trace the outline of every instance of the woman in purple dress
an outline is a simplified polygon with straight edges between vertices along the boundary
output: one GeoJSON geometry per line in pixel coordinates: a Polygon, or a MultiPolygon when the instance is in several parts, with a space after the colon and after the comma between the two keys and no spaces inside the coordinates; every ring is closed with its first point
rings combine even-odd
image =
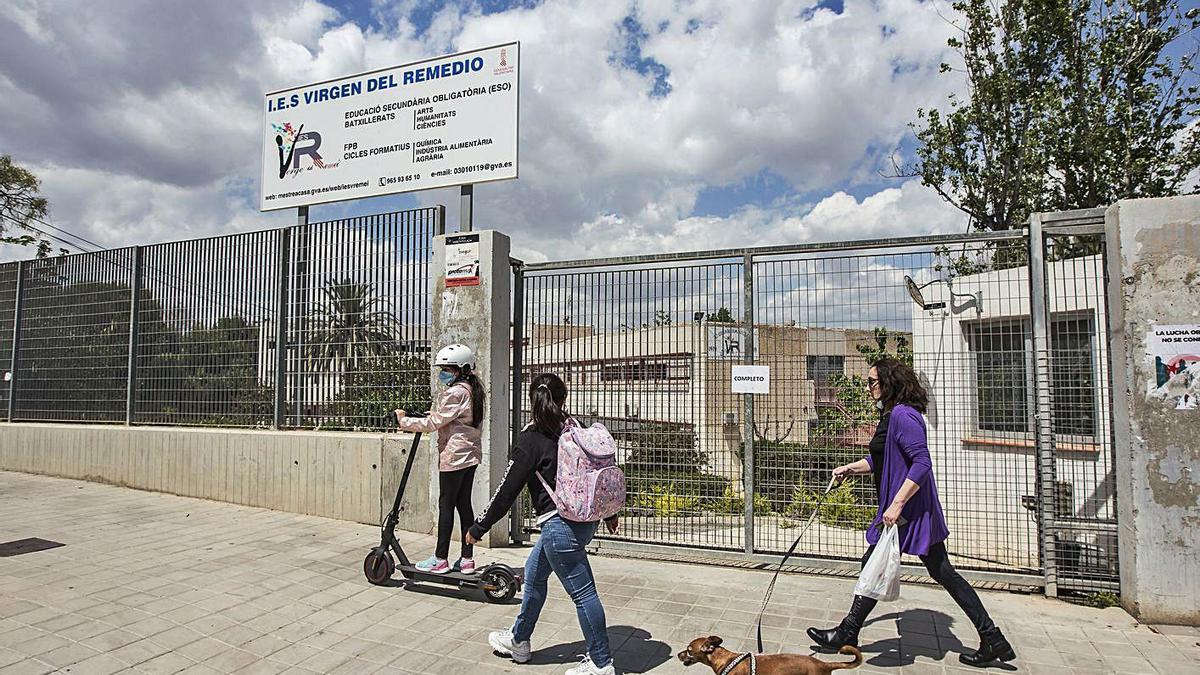
{"type": "MultiPolygon", "coordinates": [[[[866,539],[869,546],[862,559],[864,566],[876,547],[883,526],[900,525],[900,551],[920,558],[932,578],[944,587],[978,630],[981,644],[976,652],[960,654],[959,661],[970,666],[982,667],[994,661],[1015,660],[1015,652],[988,614],[977,593],[954,568],[949,560],[944,542],[949,533],[938,496],[927,444],[927,435],[924,418],[928,397],[913,370],[897,360],[888,358],[878,362],[869,370],[868,387],[881,412],[881,418],[870,444],[870,453],[865,459],[833,469],[834,476],[839,482],[849,475],[873,474],[878,488],[879,504],[877,514],[867,532],[866,539]]],[[[849,613],[837,627],[823,630],[811,627],[806,632],[820,647],[835,650],[846,644],[857,646],[859,632],[877,600],[855,595],[849,613]]]]}

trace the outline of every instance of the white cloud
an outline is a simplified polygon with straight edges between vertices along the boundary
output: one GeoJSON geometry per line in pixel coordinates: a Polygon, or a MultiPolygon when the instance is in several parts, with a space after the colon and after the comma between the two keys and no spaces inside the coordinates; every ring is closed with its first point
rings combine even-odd
{"type": "MultiPolygon", "coordinates": [[[[858,200],[841,191],[873,181],[880,154],[898,145],[917,107],[940,102],[950,84],[936,73],[949,31],[946,2],[848,0],[841,16],[798,1],[717,2],[550,0],[537,6],[484,14],[474,4],[449,2],[432,16],[428,30],[415,36],[410,14],[416,3],[374,3],[382,29],[360,27],[316,0],[264,0],[230,11],[227,3],[176,5],[145,0],[102,11],[87,3],[36,4],[22,1],[0,24],[0,147],[43,177],[55,223],[111,246],[272,226],[287,218],[256,213],[259,106],[264,91],[517,38],[523,43],[521,179],[476,189],[476,225],[509,231],[521,253],[533,258],[704,248],[956,229],[958,222],[933,194],[911,181],[858,200]],[[781,177],[810,203],[790,199],[741,208],[725,218],[693,216],[697,196],[706,188],[736,185],[765,171],[781,177]],[[669,94],[654,97],[655,76],[624,64],[632,39],[622,27],[625,17],[635,16],[646,36],[635,42],[641,56],[665,67],[669,94]]],[[[422,203],[444,202],[453,222],[458,200],[452,190],[417,194],[422,203]]]]}

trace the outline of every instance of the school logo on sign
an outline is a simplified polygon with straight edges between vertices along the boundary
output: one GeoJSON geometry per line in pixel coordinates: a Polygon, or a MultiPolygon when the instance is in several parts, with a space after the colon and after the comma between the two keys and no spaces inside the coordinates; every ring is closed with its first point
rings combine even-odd
{"type": "Polygon", "coordinates": [[[283,180],[289,173],[295,175],[303,170],[336,168],[338,163],[325,163],[319,152],[322,142],[321,135],[315,131],[305,132],[303,123],[296,129],[289,121],[281,125],[272,123],[271,127],[275,134],[275,141],[278,148],[279,178],[283,180]],[[306,168],[302,163],[303,157],[308,157],[310,161],[306,168]]]}

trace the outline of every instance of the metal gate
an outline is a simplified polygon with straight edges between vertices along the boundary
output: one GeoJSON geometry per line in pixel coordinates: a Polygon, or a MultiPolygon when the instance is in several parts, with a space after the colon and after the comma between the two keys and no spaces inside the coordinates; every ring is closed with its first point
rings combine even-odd
{"type": "MultiPolygon", "coordinates": [[[[1045,586],[1048,591],[1114,589],[1117,576],[1102,211],[1037,216],[1028,231],[771,247],[530,264],[517,267],[514,401],[528,401],[521,385],[540,372],[557,372],[571,389],[567,408],[584,423],[603,422],[615,436],[630,488],[621,541],[707,551],[745,560],[785,551],[815,509],[816,522],[800,543],[798,554],[812,567],[858,559],[877,499],[870,479],[847,481],[817,507],[832,468],[864,457],[878,416],[866,390],[866,374],[873,359],[890,354],[912,363],[930,393],[929,438],[938,488],[952,532],[948,545],[959,566],[991,578],[1045,586]],[[770,395],[751,396],[731,392],[731,367],[746,364],[770,366],[770,395]]],[[[526,404],[514,413],[514,427],[528,419],[526,404]]],[[[534,531],[533,519],[524,517],[522,530],[534,531]]]]}

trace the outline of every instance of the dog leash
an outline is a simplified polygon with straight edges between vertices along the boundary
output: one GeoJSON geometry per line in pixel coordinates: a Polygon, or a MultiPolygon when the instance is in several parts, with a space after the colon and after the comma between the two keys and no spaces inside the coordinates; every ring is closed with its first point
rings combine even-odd
{"type": "MultiPolygon", "coordinates": [[[[757,620],[757,652],[762,653],[764,649],[762,635],[762,618],[768,605],[779,575],[785,563],[794,553],[799,543],[815,520],[823,503],[832,490],[836,481],[836,477],[831,477],[830,481],[824,492],[818,499],[808,520],[780,562],[768,586],[757,620]]],[[[754,665],[752,660],[752,670],[754,665]]]]}

